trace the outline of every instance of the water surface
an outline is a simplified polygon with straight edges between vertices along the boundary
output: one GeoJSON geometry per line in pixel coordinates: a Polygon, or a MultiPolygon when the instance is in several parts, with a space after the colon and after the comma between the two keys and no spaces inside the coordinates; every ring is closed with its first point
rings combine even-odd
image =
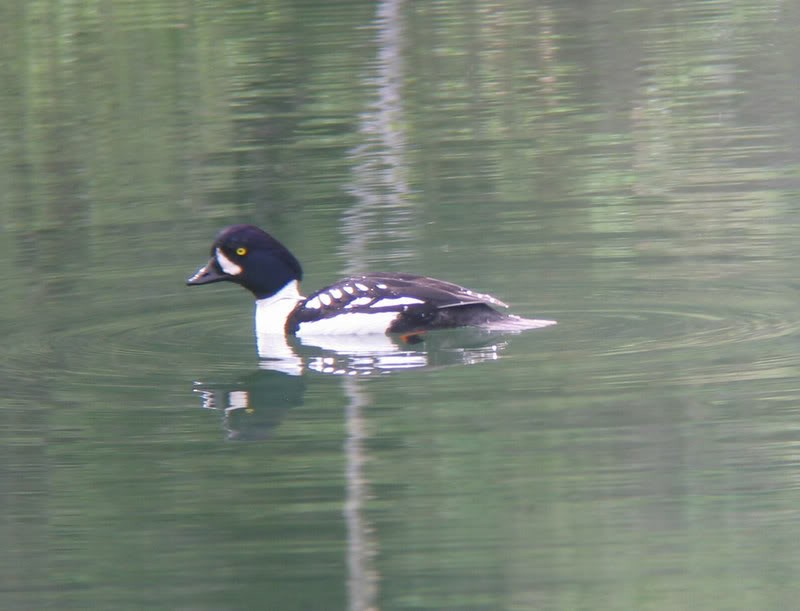
{"type": "Polygon", "coordinates": [[[676,609],[785,609],[797,601],[798,479],[798,215],[797,10],[781,2],[654,2],[636,9],[622,3],[472,2],[210,3],[176,6],[154,1],[106,5],[29,2],[4,11],[0,129],[0,262],[3,278],[0,423],[0,607],[19,609],[676,609]],[[440,277],[498,296],[522,316],[558,319],[558,326],[519,335],[476,339],[447,334],[395,354],[335,354],[295,345],[299,369],[291,372],[256,357],[250,296],[233,285],[188,289],[183,282],[204,260],[216,230],[234,221],[260,224],[285,242],[305,264],[307,293],[349,273],[366,270],[406,271],[440,277]]]}

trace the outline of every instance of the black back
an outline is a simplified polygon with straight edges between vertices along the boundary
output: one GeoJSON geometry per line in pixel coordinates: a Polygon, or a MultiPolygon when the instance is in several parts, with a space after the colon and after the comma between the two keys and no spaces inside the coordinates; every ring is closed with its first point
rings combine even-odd
{"type": "Polygon", "coordinates": [[[427,277],[401,273],[384,272],[348,277],[312,294],[295,310],[287,324],[287,332],[296,333],[301,323],[310,323],[348,313],[370,313],[397,312],[401,314],[395,321],[389,331],[402,333],[423,328],[446,328],[485,323],[505,317],[490,306],[507,307],[504,303],[489,295],[475,292],[455,284],[427,277]]]}

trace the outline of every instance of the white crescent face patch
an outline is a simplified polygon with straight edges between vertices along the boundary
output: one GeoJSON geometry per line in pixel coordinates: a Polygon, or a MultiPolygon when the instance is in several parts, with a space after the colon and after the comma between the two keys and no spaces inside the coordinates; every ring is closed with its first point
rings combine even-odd
{"type": "Polygon", "coordinates": [[[233,276],[238,275],[242,273],[242,268],[237,264],[231,260],[224,254],[220,248],[215,248],[215,257],[221,269],[227,274],[233,276]]]}

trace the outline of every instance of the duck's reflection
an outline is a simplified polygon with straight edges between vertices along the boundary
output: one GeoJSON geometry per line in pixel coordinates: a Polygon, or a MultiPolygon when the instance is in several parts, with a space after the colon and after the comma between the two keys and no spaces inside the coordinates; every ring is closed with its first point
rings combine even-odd
{"type": "Polygon", "coordinates": [[[509,336],[496,334],[478,329],[464,329],[452,331],[431,333],[422,337],[358,336],[332,337],[314,340],[266,336],[258,340],[259,361],[258,369],[228,381],[197,381],[194,390],[200,397],[202,408],[219,411],[223,419],[223,427],[229,440],[251,441],[268,439],[283,420],[288,410],[303,403],[307,376],[328,375],[351,377],[388,375],[410,370],[431,370],[449,367],[473,365],[499,359],[509,342],[509,336]]]}
{"type": "Polygon", "coordinates": [[[462,365],[469,365],[498,359],[500,353],[508,344],[508,336],[503,336],[484,330],[470,328],[429,333],[423,336],[398,336],[376,335],[354,336],[329,336],[310,338],[259,337],[257,342],[261,369],[277,370],[290,375],[299,375],[310,372],[332,375],[360,376],[381,374],[410,369],[426,369],[462,365]]]}
{"type": "Polygon", "coordinates": [[[254,371],[228,383],[212,383],[196,382],[194,390],[200,397],[203,408],[218,411],[222,416],[222,422],[227,439],[235,441],[255,441],[268,439],[283,420],[289,409],[302,404],[305,391],[305,378],[269,369],[254,371]]]}

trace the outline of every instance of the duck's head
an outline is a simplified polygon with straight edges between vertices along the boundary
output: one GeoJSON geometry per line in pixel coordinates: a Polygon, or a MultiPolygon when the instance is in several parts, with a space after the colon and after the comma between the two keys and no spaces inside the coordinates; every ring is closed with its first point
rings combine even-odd
{"type": "Polygon", "coordinates": [[[227,227],[218,234],[211,247],[211,257],[208,263],[187,280],[187,285],[200,285],[223,281],[230,281],[239,284],[253,293],[258,300],[274,295],[290,282],[302,280],[302,269],[296,258],[277,240],[259,228],[251,225],[240,224],[227,227]]]}

